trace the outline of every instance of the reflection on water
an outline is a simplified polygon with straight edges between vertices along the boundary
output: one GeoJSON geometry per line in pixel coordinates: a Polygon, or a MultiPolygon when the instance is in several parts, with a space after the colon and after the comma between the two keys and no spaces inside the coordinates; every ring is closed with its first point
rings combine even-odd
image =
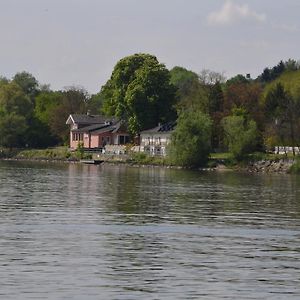
{"type": "Polygon", "coordinates": [[[0,162],[0,299],[188,299],[300,299],[300,293],[300,194],[299,177],[284,175],[252,175],[232,173],[209,173],[153,168],[135,168],[122,166],[30,163],[0,162]]]}

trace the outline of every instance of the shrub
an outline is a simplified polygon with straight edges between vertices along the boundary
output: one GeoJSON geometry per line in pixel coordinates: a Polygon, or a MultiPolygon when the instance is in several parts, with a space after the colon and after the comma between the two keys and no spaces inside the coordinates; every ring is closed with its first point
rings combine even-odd
{"type": "Polygon", "coordinates": [[[240,160],[244,158],[246,154],[251,153],[254,149],[257,142],[257,129],[256,122],[252,120],[248,120],[245,116],[233,115],[224,118],[222,122],[224,130],[225,140],[229,150],[232,154],[235,159],[240,160]]]}
{"type": "Polygon", "coordinates": [[[179,116],[176,127],[171,138],[171,143],[168,148],[171,163],[176,165],[192,167],[196,167],[203,166],[207,163],[211,147],[211,128],[212,122],[208,115],[205,114],[200,111],[184,111],[179,116]]]}

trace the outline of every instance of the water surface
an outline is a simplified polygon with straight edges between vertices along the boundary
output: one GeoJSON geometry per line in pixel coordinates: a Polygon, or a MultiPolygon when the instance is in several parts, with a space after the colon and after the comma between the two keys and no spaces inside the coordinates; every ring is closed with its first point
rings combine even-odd
{"type": "Polygon", "coordinates": [[[284,175],[253,175],[233,173],[196,172],[155,168],[137,168],[121,166],[7,162],[0,162],[0,299],[184,299],[300,299],[300,177],[284,175]]]}

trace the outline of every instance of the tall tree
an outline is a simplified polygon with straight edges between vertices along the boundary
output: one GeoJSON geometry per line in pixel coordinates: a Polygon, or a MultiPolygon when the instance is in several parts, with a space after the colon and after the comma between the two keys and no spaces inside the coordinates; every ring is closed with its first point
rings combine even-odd
{"type": "Polygon", "coordinates": [[[221,82],[216,82],[216,83],[210,86],[209,87],[209,93],[208,97],[209,107],[209,114],[213,122],[212,131],[212,147],[215,149],[220,148],[222,145],[222,139],[223,133],[221,123],[221,119],[223,118],[224,114],[224,95],[222,87],[220,83],[221,82]]]}
{"type": "Polygon", "coordinates": [[[175,100],[175,88],[170,82],[170,76],[169,72],[163,64],[159,63],[155,56],[148,54],[134,54],[120,60],[116,65],[112,73],[111,77],[101,89],[101,94],[104,100],[103,110],[106,114],[115,116],[126,120],[128,124],[129,130],[132,134],[136,134],[141,130],[155,126],[159,122],[165,122],[175,117],[175,112],[173,107],[175,100]]]}

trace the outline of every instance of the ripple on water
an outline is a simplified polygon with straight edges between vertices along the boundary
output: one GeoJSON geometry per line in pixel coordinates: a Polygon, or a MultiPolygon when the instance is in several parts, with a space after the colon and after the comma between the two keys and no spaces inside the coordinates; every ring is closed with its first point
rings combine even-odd
{"type": "Polygon", "coordinates": [[[0,298],[8,299],[185,299],[300,299],[300,236],[299,232],[300,208],[299,196],[300,186],[297,177],[276,175],[217,174],[150,168],[141,169],[116,166],[91,166],[30,163],[0,163],[0,298]]]}

